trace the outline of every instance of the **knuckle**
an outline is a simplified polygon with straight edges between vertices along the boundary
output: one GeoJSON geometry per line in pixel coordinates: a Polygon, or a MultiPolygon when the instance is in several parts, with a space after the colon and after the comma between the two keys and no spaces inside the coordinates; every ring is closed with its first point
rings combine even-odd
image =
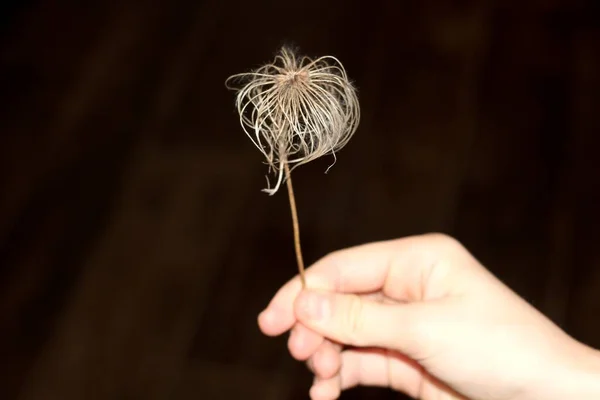
{"type": "Polygon", "coordinates": [[[349,297],[347,311],[345,314],[346,320],[344,323],[348,336],[348,340],[351,344],[359,346],[364,333],[364,305],[362,300],[359,296],[353,295],[349,297]]]}
{"type": "Polygon", "coordinates": [[[454,237],[449,235],[445,233],[437,232],[432,232],[434,233],[429,233],[427,236],[432,240],[440,244],[451,245],[449,244],[454,244],[458,242],[454,237]]]}
{"type": "Polygon", "coordinates": [[[337,250],[330,253],[326,255],[319,260],[317,264],[320,266],[321,272],[326,271],[328,278],[336,291],[343,291],[343,270],[342,266],[343,264],[342,257],[345,251],[341,250],[337,250]]]}
{"type": "Polygon", "coordinates": [[[437,233],[431,233],[426,235],[428,240],[435,244],[438,248],[443,249],[450,251],[456,251],[461,250],[464,248],[461,242],[452,236],[444,233],[440,233],[436,232],[437,233]]]}
{"type": "Polygon", "coordinates": [[[332,268],[335,269],[339,268],[344,251],[342,250],[338,250],[331,252],[326,255],[320,259],[318,263],[325,266],[330,269],[332,268]]]}

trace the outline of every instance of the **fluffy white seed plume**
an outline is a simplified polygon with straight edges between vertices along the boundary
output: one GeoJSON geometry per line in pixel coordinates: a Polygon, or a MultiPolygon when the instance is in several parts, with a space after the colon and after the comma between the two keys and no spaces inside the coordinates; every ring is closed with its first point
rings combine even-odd
{"type": "Polygon", "coordinates": [[[264,156],[271,172],[276,175],[276,184],[272,189],[267,177],[267,188],[263,190],[272,195],[279,189],[289,165],[292,169],[327,154],[333,154],[335,163],[335,153],[347,144],[357,129],[360,118],[360,110],[355,88],[348,79],[344,68],[337,58],[330,56],[322,57],[314,60],[307,57],[298,58],[290,49],[283,47],[272,62],[252,72],[234,75],[228,78],[226,84],[228,88],[237,90],[236,105],[244,131],[264,156]]]}

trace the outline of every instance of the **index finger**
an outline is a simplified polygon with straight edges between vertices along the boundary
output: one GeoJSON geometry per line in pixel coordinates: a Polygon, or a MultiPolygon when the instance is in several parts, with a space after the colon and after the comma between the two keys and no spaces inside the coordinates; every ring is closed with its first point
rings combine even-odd
{"type": "MultiPolygon", "coordinates": [[[[368,293],[383,290],[386,295],[402,301],[414,300],[421,295],[424,272],[429,268],[447,252],[449,243],[457,243],[452,239],[442,234],[428,234],[365,244],[334,252],[321,259],[306,270],[306,287],[310,289],[332,291],[343,293],[368,293]]],[[[294,301],[302,289],[300,278],[296,276],[282,287],[259,317],[259,326],[266,335],[276,336],[290,329],[296,321],[294,310],[294,301]]]]}

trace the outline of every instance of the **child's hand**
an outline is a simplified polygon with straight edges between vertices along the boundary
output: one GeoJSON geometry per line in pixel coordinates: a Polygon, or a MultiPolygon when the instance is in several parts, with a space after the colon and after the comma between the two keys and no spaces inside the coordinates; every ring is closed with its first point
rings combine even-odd
{"type": "Polygon", "coordinates": [[[405,393],[417,399],[496,399],[501,400],[600,399],[600,356],[594,351],[576,342],[492,275],[456,241],[444,235],[434,234],[360,246],[330,254],[307,270],[307,291],[302,291],[298,276],[282,288],[259,318],[260,329],[267,335],[278,335],[290,330],[289,349],[294,358],[306,361],[316,377],[310,392],[312,399],[337,399],[341,391],[358,385],[385,386],[405,393]]]}

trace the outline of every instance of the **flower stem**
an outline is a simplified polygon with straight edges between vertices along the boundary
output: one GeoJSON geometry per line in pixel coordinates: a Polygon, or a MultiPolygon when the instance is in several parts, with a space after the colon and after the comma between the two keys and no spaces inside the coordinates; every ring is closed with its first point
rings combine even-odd
{"type": "Polygon", "coordinates": [[[298,268],[303,289],[306,287],[305,275],[303,258],[301,249],[300,238],[299,225],[293,188],[290,170],[287,161],[284,165],[289,200],[292,217],[294,237],[295,250],[298,268]]]}

